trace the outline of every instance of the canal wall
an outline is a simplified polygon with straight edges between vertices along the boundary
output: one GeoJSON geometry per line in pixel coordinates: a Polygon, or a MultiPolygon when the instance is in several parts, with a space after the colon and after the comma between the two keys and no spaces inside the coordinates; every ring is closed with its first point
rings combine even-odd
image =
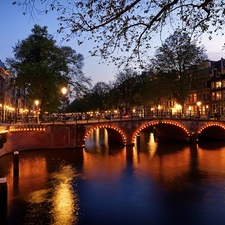
{"type": "Polygon", "coordinates": [[[1,147],[0,152],[0,157],[5,154],[10,153],[15,151],[19,151],[39,149],[58,148],[76,148],[76,132],[75,125],[66,125],[54,124],[56,125],[46,126],[42,125],[38,126],[33,126],[33,127],[29,125],[29,128],[25,126],[9,126],[8,131],[5,133],[6,137],[1,147]]]}

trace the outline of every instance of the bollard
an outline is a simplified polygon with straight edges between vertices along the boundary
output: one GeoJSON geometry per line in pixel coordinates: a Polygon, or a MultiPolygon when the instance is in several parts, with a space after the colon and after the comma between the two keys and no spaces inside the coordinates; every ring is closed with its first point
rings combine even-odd
{"type": "Polygon", "coordinates": [[[20,152],[16,151],[14,153],[14,165],[13,163],[14,167],[14,177],[19,175],[19,153],[20,152]]]}
{"type": "Polygon", "coordinates": [[[8,196],[7,189],[7,179],[5,178],[0,178],[0,221],[4,221],[6,219],[7,215],[7,201],[8,197],[7,194],[8,196]]]}

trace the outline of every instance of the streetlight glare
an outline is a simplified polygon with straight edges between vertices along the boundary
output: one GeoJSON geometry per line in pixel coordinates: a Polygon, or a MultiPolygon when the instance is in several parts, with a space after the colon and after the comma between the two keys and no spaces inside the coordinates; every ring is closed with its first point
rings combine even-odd
{"type": "Polygon", "coordinates": [[[35,100],[35,105],[38,106],[39,104],[39,100],[35,100]]]}
{"type": "Polygon", "coordinates": [[[64,113],[63,118],[63,123],[66,123],[65,106],[66,104],[66,97],[65,96],[67,92],[67,88],[66,87],[62,87],[61,91],[63,95],[63,115],[64,113]]]}
{"type": "Polygon", "coordinates": [[[39,123],[38,114],[39,109],[38,111],[39,100],[35,100],[36,110],[35,108],[36,114],[36,123],[39,123]]]}
{"type": "Polygon", "coordinates": [[[64,86],[61,90],[63,95],[65,95],[67,92],[67,88],[65,87],[64,86]]]}
{"type": "Polygon", "coordinates": [[[198,108],[201,104],[201,102],[199,100],[197,103],[198,108]]]}

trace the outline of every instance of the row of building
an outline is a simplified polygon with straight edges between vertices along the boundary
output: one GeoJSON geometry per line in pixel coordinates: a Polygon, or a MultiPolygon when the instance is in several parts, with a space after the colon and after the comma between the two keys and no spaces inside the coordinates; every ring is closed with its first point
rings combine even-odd
{"type": "MultiPolygon", "coordinates": [[[[212,117],[217,118],[223,116],[225,117],[225,59],[221,58],[221,59],[217,61],[213,61],[209,60],[203,64],[199,66],[198,71],[194,69],[191,73],[191,69],[187,76],[189,76],[191,81],[185,85],[190,86],[189,95],[182,106],[177,103],[175,96],[172,94],[164,98],[157,98],[158,105],[153,106],[149,107],[138,107],[131,106],[130,102],[130,98],[132,98],[133,91],[132,89],[134,85],[135,81],[133,78],[124,82],[121,86],[119,91],[120,95],[120,104],[121,108],[120,111],[123,114],[130,114],[143,117],[148,115],[164,117],[166,116],[170,117],[173,116],[186,117],[184,118],[196,117],[207,118],[212,117]]],[[[151,72],[143,72],[142,74],[143,80],[147,79],[151,79],[152,75],[151,72]]]]}
{"type": "Polygon", "coordinates": [[[221,58],[220,60],[216,61],[208,61],[206,65],[204,65],[208,74],[207,75],[208,79],[204,81],[204,87],[198,88],[196,90],[192,90],[188,98],[185,102],[185,108],[182,110],[181,106],[174,101],[173,100],[169,101],[162,101],[161,108],[165,113],[170,111],[178,114],[182,111],[186,117],[187,115],[192,116],[200,116],[203,118],[213,117],[217,117],[225,116],[225,59],[221,58]]]}
{"type": "MultiPolygon", "coordinates": [[[[163,112],[164,113],[170,113],[178,115],[181,112],[185,114],[185,116],[194,116],[198,115],[202,117],[207,117],[210,115],[216,115],[225,116],[225,59],[221,58],[220,60],[216,61],[208,61],[207,65],[206,65],[208,73],[208,79],[205,83],[205,88],[198,89],[191,92],[189,98],[185,103],[185,107],[183,110],[181,107],[175,100],[171,99],[170,100],[162,99],[160,105],[151,108],[152,113],[157,111],[157,113],[163,112]]],[[[7,82],[10,77],[10,74],[5,66],[0,59],[0,121],[5,122],[15,122],[26,115],[35,115],[36,111],[33,105],[34,110],[33,111],[30,105],[29,108],[25,100],[25,91],[17,89],[13,89],[8,87],[7,82]]]]}
{"type": "MultiPolygon", "coordinates": [[[[28,107],[26,102],[25,100],[24,91],[16,88],[9,88],[8,82],[10,78],[10,74],[9,72],[2,61],[0,59],[0,121],[3,122],[16,122],[20,120],[21,120],[21,118],[26,116],[28,111],[28,107]]],[[[34,112],[31,112],[35,114],[35,109],[34,112]]]]}

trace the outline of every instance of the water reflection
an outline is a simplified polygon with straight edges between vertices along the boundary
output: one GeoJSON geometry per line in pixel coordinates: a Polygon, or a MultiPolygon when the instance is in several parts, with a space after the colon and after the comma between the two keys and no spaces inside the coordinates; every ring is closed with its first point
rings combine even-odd
{"type": "Polygon", "coordinates": [[[13,156],[9,154],[0,158],[0,177],[7,177],[9,193],[9,215],[7,224],[35,224],[98,225],[104,224],[111,225],[119,224],[130,225],[145,225],[149,224],[153,225],[182,224],[194,225],[199,224],[209,225],[214,224],[225,224],[225,216],[224,212],[225,202],[224,188],[225,184],[225,144],[220,145],[211,142],[204,146],[203,142],[198,145],[188,145],[183,143],[165,142],[155,142],[153,136],[149,133],[141,132],[139,142],[136,146],[118,147],[109,148],[106,130],[100,129],[93,132],[87,139],[84,149],[64,149],[20,152],[19,171],[19,177],[13,177],[13,156]]]}
{"type": "Polygon", "coordinates": [[[7,177],[8,189],[9,215],[8,224],[77,224],[79,212],[79,199],[76,190],[76,180],[78,179],[83,159],[83,150],[79,150],[75,152],[71,150],[67,150],[62,154],[63,149],[59,150],[35,151],[20,152],[19,166],[20,168],[18,177],[13,177],[13,157],[10,155],[3,156],[0,160],[0,177],[7,177]]]}
{"type": "Polygon", "coordinates": [[[107,154],[109,149],[108,140],[108,135],[107,130],[102,128],[103,129],[96,129],[91,132],[87,138],[85,144],[85,148],[87,152],[97,154],[107,154]]]}
{"type": "Polygon", "coordinates": [[[65,224],[74,224],[78,221],[77,215],[79,215],[79,207],[78,202],[79,200],[77,195],[76,190],[73,189],[73,181],[76,176],[76,170],[75,172],[71,165],[68,165],[63,167],[58,171],[54,173],[53,173],[52,177],[54,185],[52,201],[52,209],[50,213],[51,214],[53,215],[53,224],[60,224],[58,225],[65,224]]]}

